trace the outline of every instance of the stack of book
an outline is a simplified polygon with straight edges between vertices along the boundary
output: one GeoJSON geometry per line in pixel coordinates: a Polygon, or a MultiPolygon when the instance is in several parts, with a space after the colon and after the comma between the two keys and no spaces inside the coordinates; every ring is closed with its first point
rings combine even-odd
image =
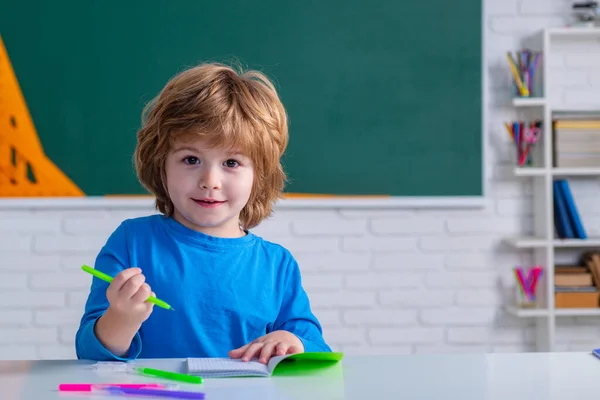
{"type": "Polygon", "coordinates": [[[599,308],[600,293],[598,285],[599,280],[597,278],[598,270],[592,273],[589,266],[569,265],[557,265],[555,268],[554,283],[555,281],[555,308],[599,308]]]}
{"type": "Polygon", "coordinates": [[[554,167],[600,167],[600,115],[594,114],[582,114],[564,114],[553,119],[553,163],[554,167]]]}

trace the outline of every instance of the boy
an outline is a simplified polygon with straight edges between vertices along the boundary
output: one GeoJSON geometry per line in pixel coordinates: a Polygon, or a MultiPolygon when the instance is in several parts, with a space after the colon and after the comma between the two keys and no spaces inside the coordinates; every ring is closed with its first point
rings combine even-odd
{"type": "Polygon", "coordinates": [[[332,351],[323,339],[321,325],[311,311],[296,261],[286,249],[257,237],[250,231],[271,213],[273,203],[282,193],[285,177],[280,160],[288,141],[287,117],[273,84],[257,70],[239,74],[229,67],[217,63],[201,65],[183,72],[173,78],[144,112],[144,123],[137,136],[138,141],[135,153],[136,170],[141,183],[156,197],[156,206],[160,214],[124,221],[111,235],[97,257],[94,268],[115,277],[110,286],[94,278],[76,338],[77,358],[101,360],[128,360],[140,358],[230,357],[267,363],[271,356],[308,351],[332,351]],[[158,297],[171,305],[175,311],[156,308],[146,300],[155,289],[158,297]]]}

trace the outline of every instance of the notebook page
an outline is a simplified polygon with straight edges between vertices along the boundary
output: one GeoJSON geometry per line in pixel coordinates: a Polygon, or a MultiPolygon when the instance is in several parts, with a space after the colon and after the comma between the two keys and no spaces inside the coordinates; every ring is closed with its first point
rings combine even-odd
{"type": "Polygon", "coordinates": [[[250,376],[269,376],[270,374],[266,365],[253,361],[244,362],[238,359],[222,358],[188,358],[187,363],[188,373],[194,375],[199,375],[206,378],[215,377],[250,376]]]}
{"type": "Polygon", "coordinates": [[[292,355],[284,355],[282,356],[275,356],[271,357],[267,365],[267,371],[271,374],[272,374],[277,365],[283,360],[291,356],[292,355]]]}

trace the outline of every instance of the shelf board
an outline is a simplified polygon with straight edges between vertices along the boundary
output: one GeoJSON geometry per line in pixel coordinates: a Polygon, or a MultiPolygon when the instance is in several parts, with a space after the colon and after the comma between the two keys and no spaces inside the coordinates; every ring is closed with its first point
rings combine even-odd
{"type": "Polygon", "coordinates": [[[600,167],[578,167],[574,168],[553,168],[550,173],[554,176],[592,176],[596,175],[600,176],[600,167]]]}
{"type": "Polygon", "coordinates": [[[533,97],[529,98],[525,97],[521,98],[517,97],[518,98],[513,98],[513,106],[518,107],[540,107],[545,105],[546,103],[546,99],[541,97],[533,97]]]}
{"type": "Polygon", "coordinates": [[[600,238],[589,238],[584,240],[580,239],[554,239],[549,241],[541,237],[516,237],[512,238],[506,238],[504,241],[513,247],[521,249],[522,248],[540,248],[549,245],[553,247],[566,248],[577,248],[596,247],[600,247],[600,238]]]}
{"type": "MultiPolygon", "coordinates": [[[[574,167],[572,168],[553,168],[549,170],[550,175],[556,177],[579,176],[596,176],[600,177],[600,167],[574,167]]],[[[514,176],[535,177],[540,177],[545,176],[547,170],[543,167],[514,167],[514,176]]]]}
{"type": "Polygon", "coordinates": [[[544,176],[545,174],[545,169],[541,167],[515,167],[514,172],[515,176],[544,176]]]}
{"type": "MultiPolygon", "coordinates": [[[[527,318],[546,317],[550,315],[549,309],[539,308],[520,308],[513,305],[503,307],[511,315],[522,318],[527,318]]],[[[575,316],[600,316],[600,308],[556,308],[554,311],[554,315],[558,317],[575,316]]]]}
{"type": "Polygon", "coordinates": [[[600,29],[593,27],[587,27],[575,26],[571,27],[565,26],[567,27],[563,27],[551,28],[547,29],[548,34],[552,36],[581,36],[600,37],[600,29]]]}
{"type": "Polygon", "coordinates": [[[584,240],[580,239],[553,239],[552,243],[554,247],[574,247],[572,248],[581,247],[593,247],[600,246],[600,238],[596,237],[592,237],[584,240]]]}
{"type": "Polygon", "coordinates": [[[553,312],[557,316],[600,316],[600,308],[558,308],[553,312]]]}
{"type": "Polygon", "coordinates": [[[540,317],[546,317],[550,315],[547,309],[537,308],[519,308],[513,305],[509,306],[506,306],[505,309],[508,313],[514,316],[523,318],[540,317]]]}
{"type": "Polygon", "coordinates": [[[505,242],[513,247],[518,248],[534,248],[545,247],[549,242],[543,238],[529,237],[516,237],[514,238],[509,238],[505,239],[505,242]]]}

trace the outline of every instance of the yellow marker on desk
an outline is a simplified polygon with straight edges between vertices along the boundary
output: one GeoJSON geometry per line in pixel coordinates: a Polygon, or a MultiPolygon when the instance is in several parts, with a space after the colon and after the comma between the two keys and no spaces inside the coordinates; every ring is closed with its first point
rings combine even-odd
{"type": "MultiPolygon", "coordinates": [[[[86,265],[82,265],[82,270],[89,273],[94,276],[106,282],[111,283],[114,278],[97,270],[90,267],[86,265]]],[[[174,309],[167,303],[153,296],[150,296],[147,301],[165,309],[174,311],[174,309]]]]}

